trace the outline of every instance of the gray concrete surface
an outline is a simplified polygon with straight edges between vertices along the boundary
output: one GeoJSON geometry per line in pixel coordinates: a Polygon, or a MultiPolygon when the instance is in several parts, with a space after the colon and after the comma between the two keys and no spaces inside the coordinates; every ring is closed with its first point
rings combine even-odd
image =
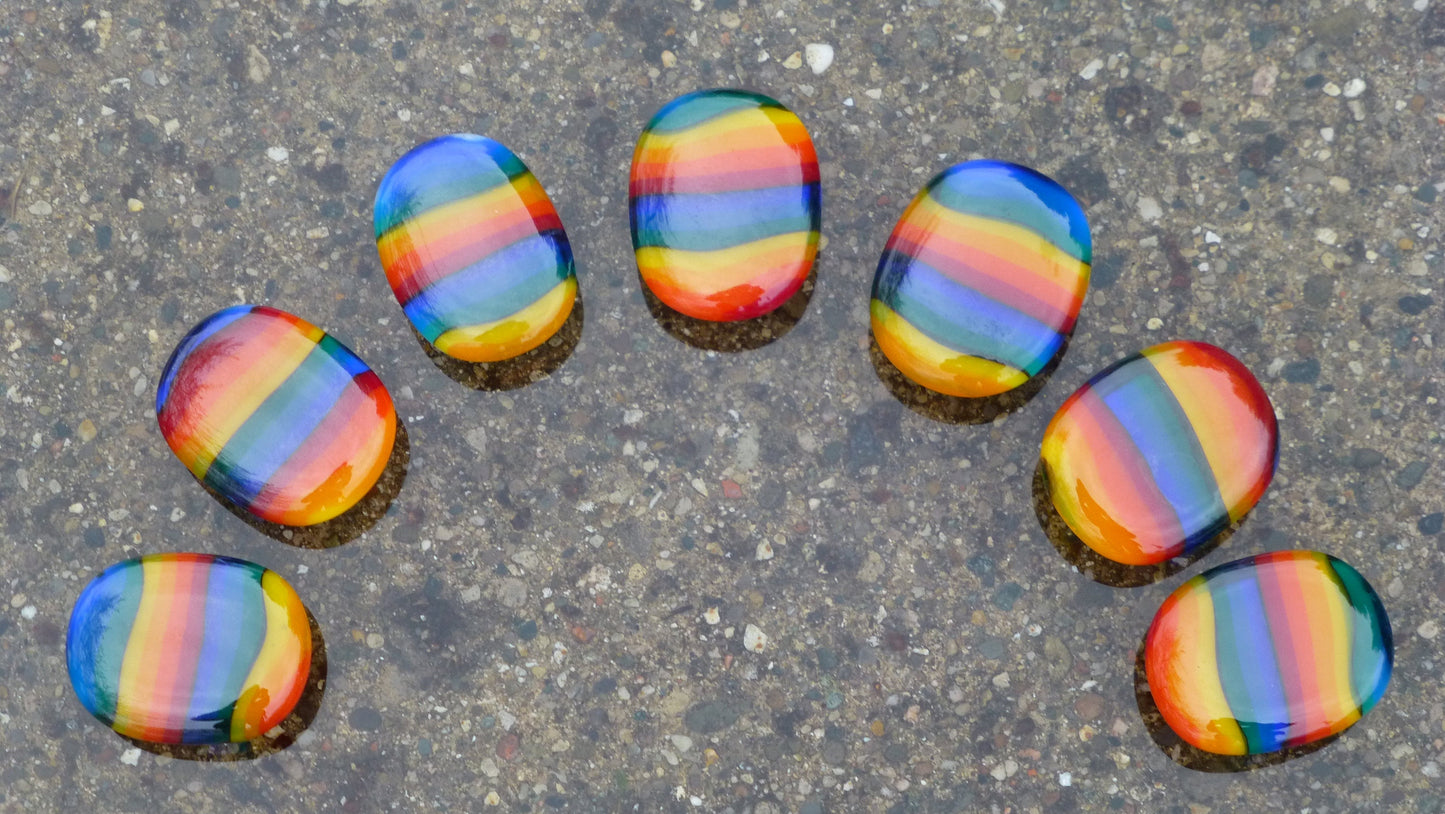
{"type": "Polygon", "coordinates": [[[1440,183],[1445,182],[1445,4],[1440,0],[1026,2],[806,3],[789,0],[426,2],[4,2],[0,4],[0,394],[0,653],[0,812],[58,811],[554,811],[1437,811],[1442,809],[1442,436],[1440,183]],[[1087,202],[1096,244],[1096,278],[1068,353],[1046,385],[1022,408],[983,425],[940,422],[897,401],[871,364],[866,297],[879,250],[908,197],[937,169],[979,155],[1021,161],[1055,175],[1087,202]],[[1112,359],[1174,336],[1225,346],[1257,372],[1282,416],[1280,471],[1262,504],[1226,543],[1186,571],[1142,587],[1110,588],[1077,571],[1046,539],[1030,491],[1043,425],[1070,391],[1112,359]],[[288,546],[251,529],[205,494],[168,452],[152,416],[155,378],[176,340],[200,317],[238,300],[274,304],[325,326],[369,361],[391,389],[410,434],[410,469],[388,513],[349,543],[322,551],[288,546]],[[1396,631],[1397,674],[1379,708],[1323,749],[1235,773],[1206,772],[1155,743],[1135,701],[1134,656],[1157,604],[1187,575],[1238,556],[1284,547],[1315,547],[1351,561],[1383,594],[1396,631]],[[139,752],[85,714],[65,679],[63,630],[84,581],[126,555],[187,548],[242,556],[274,567],[295,584],[327,639],[327,682],[313,723],[290,747],[250,760],[208,763],[139,752]],[[825,241],[811,302],[786,336],[746,353],[705,352],[676,339],[649,314],[629,251],[625,186],[632,143],[651,112],[677,94],[707,86],[746,86],[781,98],[811,127],[823,165],[825,241]],[[413,337],[382,276],[369,229],[372,192],[389,163],[419,141],[456,130],[485,133],[513,147],[552,194],[576,249],[587,320],[574,353],[549,376],[512,390],[472,390],[436,369],[413,337]],[[789,59],[811,42],[831,44],[837,57],[822,75],[789,59]],[[769,637],[761,654],[742,647],[749,624],[769,637]]]}

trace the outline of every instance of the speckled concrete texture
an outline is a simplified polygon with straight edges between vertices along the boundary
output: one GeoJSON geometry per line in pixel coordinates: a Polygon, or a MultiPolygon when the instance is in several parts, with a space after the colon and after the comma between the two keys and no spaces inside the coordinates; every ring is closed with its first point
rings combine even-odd
{"type": "Polygon", "coordinates": [[[1005,812],[1439,811],[1445,803],[1445,699],[1440,690],[1445,476],[1439,184],[1445,181],[1445,0],[920,1],[883,8],[867,2],[557,0],[40,2],[0,1],[0,394],[0,652],[0,812],[409,811],[1005,812]],[[1031,400],[984,423],[949,422],[893,395],[870,356],[867,292],[882,243],[917,186],[949,163],[982,155],[1025,163],[1056,176],[1087,204],[1096,246],[1095,280],[1067,355],[1031,400]],[[1042,428],[1066,395],[1108,362],[1167,337],[1204,339],[1228,349],[1258,373],[1281,416],[1282,454],[1274,486],[1233,537],[1185,570],[1137,587],[1109,587],[1077,569],[1050,543],[1035,513],[1032,486],[1042,428]],[[303,549],[259,532],[216,503],[169,454],[152,415],[156,377],[175,342],[201,317],[240,300],[276,305],[318,323],[364,357],[392,390],[409,435],[406,476],[386,513],[339,546],[303,549]],[[313,722],[289,747],[248,760],[193,762],[137,750],[84,713],[64,676],[64,624],[85,580],[127,555],[188,549],[242,556],[278,570],[299,590],[325,637],[329,665],[313,722]],[[1397,674],[1379,707],[1340,739],[1310,753],[1214,773],[1149,731],[1136,703],[1135,656],[1154,609],[1183,578],[1238,556],[1287,547],[1314,547],[1352,562],[1383,594],[1396,631],[1397,674]],[[736,353],[699,350],[651,315],[630,254],[626,202],[630,148],[647,117],[676,94],[711,86],[742,86],[778,97],[810,126],[822,161],[825,246],[802,318],[776,341],[736,353]],[[370,206],[377,179],[411,145],[456,130],[487,134],[515,149],[552,195],[575,247],[587,318],[570,356],[522,387],[475,388],[433,365],[390,294],[371,239],[370,206]]]}

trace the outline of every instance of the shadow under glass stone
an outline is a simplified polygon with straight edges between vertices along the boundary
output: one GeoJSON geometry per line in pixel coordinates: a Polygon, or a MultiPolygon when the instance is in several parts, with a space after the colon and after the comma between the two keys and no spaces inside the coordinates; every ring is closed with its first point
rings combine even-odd
{"type": "Polygon", "coordinates": [[[409,438],[404,422],[398,413],[394,444],[386,466],[376,483],[357,504],[331,520],[309,526],[290,526],[262,520],[241,507],[237,506],[203,483],[205,490],[233,515],[252,528],[281,543],[304,549],[324,549],[337,547],[352,541],[375,525],[387,512],[391,504],[400,491],[405,480],[410,461],[409,438]]]}
{"type": "Polygon", "coordinates": [[[150,753],[175,759],[205,762],[231,762],[255,759],[280,752],[293,744],[310,726],[319,712],[325,690],[328,666],[325,642],[317,621],[308,608],[306,612],[312,640],[312,656],[305,687],[292,712],[271,732],[251,741],[202,744],[159,744],[122,736],[134,746],[150,753]]]}
{"type": "Polygon", "coordinates": [[[1184,768],[1207,773],[1237,773],[1275,766],[1296,758],[1314,753],[1338,739],[1342,733],[1338,733],[1308,744],[1271,753],[1251,755],[1220,755],[1202,750],[1184,741],[1172,730],[1164,719],[1149,688],[1145,664],[1144,641],[1140,641],[1134,665],[1134,687],[1136,704],[1147,732],[1158,747],[1172,760],[1184,768]]]}
{"type": "Polygon", "coordinates": [[[638,271],[638,282],[650,312],[661,328],[676,339],[701,350],[734,353],[754,350],[770,344],[790,332],[806,311],[815,289],[818,266],[822,263],[821,251],[799,290],[777,308],[768,313],[746,320],[719,322],[699,319],[682,314],[661,301],[651,290],[638,271]]]}
{"type": "Polygon", "coordinates": [[[958,397],[931,390],[911,380],[888,359],[870,330],[870,358],[877,377],[897,400],[911,410],[936,422],[960,425],[973,425],[987,423],[1019,409],[1029,402],[1045,385],[1058,366],[1068,346],[1067,336],[1054,357],[1037,374],[1018,387],[993,396],[977,398],[958,397]]]}
{"type": "Polygon", "coordinates": [[[1170,577],[1189,567],[1229,539],[1239,527],[1237,523],[1182,555],[1158,564],[1139,566],[1122,564],[1107,558],[1092,549],[1078,537],[1059,514],[1052,500],[1046,461],[1041,457],[1036,466],[1033,482],[1033,500],[1036,515],[1046,536],[1063,558],[1086,576],[1100,583],[1117,588],[1129,588],[1146,586],[1170,577]]]}
{"type": "Polygon", "coordinates": [[[579,342],[583,332],[584,312],[583,299],[580,288],[568,317],[554,335],[535,348],[514,358],[493,362],[469,362],[446,355],[412,327],[413,334],[436,368],[460,384],[479,391],[503,391],[519,389],[550,376],[570,358],[579,342]]]}

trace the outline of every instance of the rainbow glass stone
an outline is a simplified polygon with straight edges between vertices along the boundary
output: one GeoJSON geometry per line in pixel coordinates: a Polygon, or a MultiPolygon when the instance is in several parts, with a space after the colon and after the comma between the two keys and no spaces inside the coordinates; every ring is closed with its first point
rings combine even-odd
{"type": "Polygon", "coordinates": [[[904,211],[885,246],[874,279],[870,308],[874,338],[893,365],[919,385],[955,397],[988,397],[1016,388],[1035,376],[1060,353],[1077,320],[1090,278],[1092,243],[1088,223],[1078,202],[1059,184],[1032,169],[1002,161],[982,160],[958,164],[930,179],[904,211]]]}
{"type": "Polygon", "coordinates": [[[630,180],[631,231],[637,264],[645,284],[664,304],[689,317],[711,321],[736,321],[757,317],[777,309],[800,289],[814,264],[820,236],[821,204],[818,163],[812,140],[800,119],[780,103],[761,94],[716,88],[683,95],[665,106],[646,124],[634,152],[630,180]]]}
{"type": "Polygon", "coordinates": [[[1272,405],[1256,379],[1237,359],[1215,346],[1195,341],[1175,341],[1156,345],[1112,365],[1088,381],[1064,402],[1045,431],[1041,452],[1055,509],[1081,540],[1104,557],[1128,565],[1156,564],[1191,551],[1242,518],[1259,500],[1273,477],[1278,455],[1277,425],[1272,405]]]}
{"type": "Polygon", "coordinates": [[[1212,569],[1188,581],[1165,600],[1150,628],[1145,641],[1145,668],[1150,691],[1166,722],[1184,741],[1207,752],[1228,755],[1259,754],[1304,745],[1345,730],[1376,705],[1387,687],[1393,663],[1391,626],[1378,595],[1355,569],[1334,557],[1311,551],[1282,551],[1245,558],[1212,569]]]}
{"type": "Polygon", "coordinates": [[[224,309],[203,320],[182,339],[165,366],[157,392],[156,409],[161,432],[174,453],[198,480],[263,520],[299,527],[324,522],[349,509],[371,489],[387,466],[397,427],[391,396],[373,371],[344,345],[314,325],[289,313],[264,306],[241,305],[224,309]]]}
{"type": "Polygon", "coordinates": [[[261,736],[288,717],[303,692],[310,669],[312,642],[307,612],[294,590],[280,575],[251,562],[206,554],[169,553],[128,560],[112,565],[90,582],[77,599],[69,623],[66,644],[67,669],[76,695],[89,712],[124,736],[153,743],[192,744],[250,741],[261,736]]]}
{"type": "Polygon", "coordinates": [[[578,287],[572,251],[561,221],[548,195],[527,167],[508,147],[483,136],[459,134],[436,138],[409,151],[390,168],[378,187],[374,207],[374,225],[379,255],[394,294],[417,331],[440,352],[468,362],[496,362],[524,354],[551,338],[565,323],[576,300],[578,287]]]}

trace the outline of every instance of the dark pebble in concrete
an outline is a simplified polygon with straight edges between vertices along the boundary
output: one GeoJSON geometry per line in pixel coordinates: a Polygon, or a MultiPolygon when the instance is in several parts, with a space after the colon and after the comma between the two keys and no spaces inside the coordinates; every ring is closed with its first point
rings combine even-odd
{"type": "Polygon", "coordinates": [[[362,731],[374,731],[380,728],[382,723],[382,716],[377,710],[367,707],[357,707],[349,713],[348,721],[353,728],[362,731]]]}
{"type": "Polygon", "coordinates": [[[1383,463],[1385,459],[1382,453],[1376,450],[1368,448],[1356,448],[1351,451],[1350,458],[1350,464],[1354,469],[1362,471],[1377,467],[1383,463]]]}
{"type": "Polygon", "coordinates": [[[1012,610],[1016,602],[1023,594],[1023,588],[1015,582],[1008,582],[1003,585],[993,594],[992,601],[995,606],[1006,611],[1012,610]]]}
{"type": "Polygon", "coordinates": [[[1417,315],[1423,312],[1433,304],[1433,298],[1428,295],[1408,295],[1400,298],[1397,302],[1398,308],[1404,313],[1408,315],[1417,315]]]}
{"type": "Polygon", "coordinates": [[[1395,475],[1394,482],[1397,487],[1408,490],[1413,488],[1421,482],[1429,467],[1429,462],[1422,460],[1418,460],[1410,463],[1399,470],[1395,475]]]}
{"type": "Polygon", "coordinates": [[[990,636],[982,641],[978,647],[978,651],[981,656],[985,658],[995,660],[999,659],[1004,655],[1005,649],[1004,642],[999,638],[990,636]]]}
{"type": "Polygon", "coordinates": [[[866,417],[860,416],[855,418],[851,425],[848,437],[848,464],[851,470],[856,472],[869,465],[881,463],[883,458],[883,443],[866,417]]]}
{"type": "Polygon", "coordinates": [[[1061,168],[1057,174],[1056,179],[1087,207],[1108,197],[1109,190],[1108,175],[1102,171],[1093,155],[1082,154],[1072,159],[1061,168]]]}
{"type": "Polygon", "coordinates": [[[1118,281],[1123,269],[1123,263],[1119,257],[1111,255],[1096,257],[1091,269],[1091,285],[1096,288],[1106,289],[1111,287],[1118,281]]]}
{"type": "Polygon", "coordinates": [[[1333,297],[1335,277],[1328,275],[1315,275],[1308,279],[1303,288],[1304,298],[1307,303],[1314,306],[1324,306],[1330,303],[1333,297]]]}
{"type": "Polygon", "coordinates": [[[990,587],[994,584],[995,578],[993,572],[995,565],[991,557],[981,553],[969,557],[965,562],[966,566],[974,575],[978,577],[985,587],[990,587]]]}
{"type": "Polygon", "coordinates": [[[741,715],[741,709],[737,706],[721,700],[714,700],[697,704],[688,709],[684,716],[684,722],[689,730],[702,734],[711,734],[727,729],[737,722],[741,715]]]}
{"type": "Polygon", "coordinates": [[[1292,383],[1312,383],[1318,380],[1321,370],[1320,362],[1315,359],[1306,359],[1287,364],[1283,369],[1282,374],[1285,380],[1292,383]]]}
{"type": "Polygon", "coordinates": [[[349,179],[348,174],[344,166],[333,162],[316,171],[313,177],[320,188],[328,192],[337,193],[344,191],[349,187],[349,179]]]}
{"type": "Polygon", "coordinates": [[[1417,522],[1417,528],[1423,535],[1432,536],[1440,533],[1445,523],[1445,513],[1440,512],[1436,512],[1424,516],[1417,522]]]}
{"type": "Polygon", "coordinates": [[[1261,50],[1269,45],[1275,39],[1277,32],[1275,28],[1271,26],[1260,26],[1250,30],[1248,36],[1252,50],[1257,51],[1261,50]]]}

